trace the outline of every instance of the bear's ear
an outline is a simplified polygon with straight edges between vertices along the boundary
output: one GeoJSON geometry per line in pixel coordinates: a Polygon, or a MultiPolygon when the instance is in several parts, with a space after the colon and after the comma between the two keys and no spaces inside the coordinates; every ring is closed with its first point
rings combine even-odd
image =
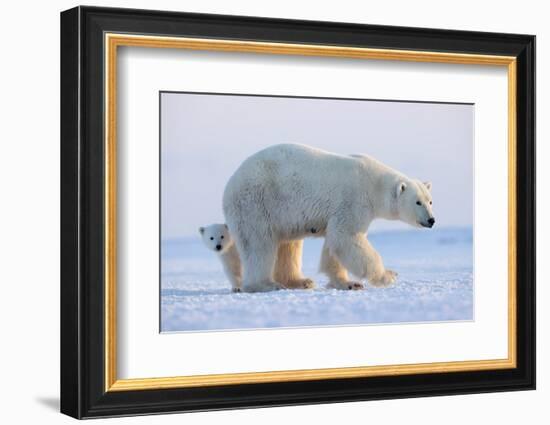
{"type": "Polygon", "coordinates": [[[431,192],[432,187],[432,183],[428,181],[424,182],[423,183],[429,192],[430,190],[431,192]]]}
{"type": "Polygon", "coordinates": [[[396,188],[396,195],[398,196],[402,194],[405,190],[407,186],[405,182],[399,182],[396,188]]]}
{"type": "Polygon", "coordinates": [[[204,227],[200,227],[199,230],[200,234],[202,235],[204,233],[205,229],[204,227]]]}

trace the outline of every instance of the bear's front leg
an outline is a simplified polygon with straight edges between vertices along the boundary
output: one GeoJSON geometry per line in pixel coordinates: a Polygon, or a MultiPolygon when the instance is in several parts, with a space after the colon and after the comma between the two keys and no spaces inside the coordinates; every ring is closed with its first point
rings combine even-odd
{"type": "Polygon", "coordinates": [[[369,283],[374,286],[377,287],[387,287],[393,284],[397,280],[398,274],[397,272],[387,269],[385,269],[384,273],[379,276],[369,279],[369,283]]]}
{"type": "Polygon", "coordinates": [[[358,282],[350,281],[346,270],[335,256],[331,254],[326,240],[323,247],[320,265],[320,271],[329,277],[329,282],[326,288],[330,288],[344,290],[357,290],[364,289],[363,284],[358,282]]]}
{"type": "Polygon", "coordinates": [[[327,241],[330,252],[333,255],[355,276],[361,279],[367,279],[374,286],[382,287],[390,285],[396,281],[397,273],[385,269],[381,257],[367,239],[365,234],[361,233],[350,233],[345,230],[339,229],[335,229],[327,234],[327,241]]]}

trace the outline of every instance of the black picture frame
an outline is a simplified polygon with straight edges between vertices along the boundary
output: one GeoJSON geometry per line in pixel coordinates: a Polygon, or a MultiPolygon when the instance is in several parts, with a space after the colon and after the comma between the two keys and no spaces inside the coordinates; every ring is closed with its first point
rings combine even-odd
{"type": "Polygon", "coordinates": [[[81,418],[306,404],[535,389],[535,37],[531,35],[505,34],[276,19],[90,7],[77,7],[61,13],[61,412],[76,418],[81,418]],[[304,43],[322,45],[514,56],[517,61],[517,291],[517,367],[511,369],[285,382],[113,392],[105,391],[104,288],[104,181],[105,173],[103,136],[104,132],[104,32],[131,33],[287,43],[304,43]]]}

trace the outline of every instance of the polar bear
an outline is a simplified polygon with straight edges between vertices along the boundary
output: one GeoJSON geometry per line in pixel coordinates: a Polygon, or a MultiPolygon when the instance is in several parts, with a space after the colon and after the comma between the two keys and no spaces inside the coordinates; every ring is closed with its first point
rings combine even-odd
{"type": "Polygon", "coordinates": [[[199,232],[206,247],[215,252],[218,256],[223,266],[226,275],[231,284],[233,292],[241,292],[242,270],[239,254],[226,224],[211,224],[211,225],[199,228],[199,232]]]}
{"type": "Polygon", "coordinates": [[[432,227],[435,222],[432,211],[431,184],[412,179],[366,155],[345,156],[298,144],[283,144],[269,147],[247,158],[227,181],[223,197],[223,208],[229,231],[235,241],[244,271],[242,285],[244,291],[267,291],[284,287],[280,280],[281,275],[295,287],[312,286],[312,281],[301,274],[301,255],[303,238],[312,235],[325,237],[321,265],[321,270],[338,278],[331,278],[331,286],[346,289],[355,289],[357,284],[348,281],[347,270],[360,279],[366,279],[375,286],[387,286],[395,281],[396,273],[384,267],[382,259],[367,239],[367,229],[375,218],[403,221],[417,227],[432,227]]]}

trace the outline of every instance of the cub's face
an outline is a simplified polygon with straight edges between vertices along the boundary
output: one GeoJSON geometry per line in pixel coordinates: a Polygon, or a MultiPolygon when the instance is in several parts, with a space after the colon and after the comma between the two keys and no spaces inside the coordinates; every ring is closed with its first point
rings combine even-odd
{"type": "Polygon", "coordinates": [[[416,180],[398,183],[396,190],[398,215],[401,220],[413,226],[431,228],[435,224],[435,220],[432,209],[431,182],[423,182],[416,180]]]}
{"type": "Polygon", "coordinates": [[[213,224],[208,226],[199,228],[199,232],[205,245],[211,250],[219,253],[223,253],[232,244],[232,240],[227,227],[225,224],[213,224]]]}

